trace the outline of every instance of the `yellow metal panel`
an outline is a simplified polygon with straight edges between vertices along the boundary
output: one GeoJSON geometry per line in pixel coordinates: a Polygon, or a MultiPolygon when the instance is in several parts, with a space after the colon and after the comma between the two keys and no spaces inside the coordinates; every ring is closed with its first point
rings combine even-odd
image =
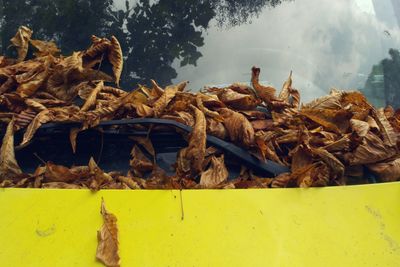
{"type": "Polygon", "coordinates": [[[182,203],[180,192],[175,190],[133,191],[120,191],[110,190],[93,193],[85,190],[0,189],[0,266],[101,266],[95,259],[97,241],[96,232],[102,224],[100,212],[101,196],[105,199],[107,209],[117,216],[120,236],[121,266],[339,266],[400,266],[400,182],[371,185],[305,189],[210,190],[182,191],[182,203]],[[182,205],[184,215],[182,220],[182,205]]]}

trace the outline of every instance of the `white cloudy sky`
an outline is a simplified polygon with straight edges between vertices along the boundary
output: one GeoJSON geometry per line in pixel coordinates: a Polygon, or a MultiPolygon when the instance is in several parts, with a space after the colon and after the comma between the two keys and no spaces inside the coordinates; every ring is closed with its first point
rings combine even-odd
{"type": "MultiPolygon", "coordinates": [[[[251,66],[256,65],[262,68],[261,78],[279,88],[288,75],[289,71],[293,70],[294,86],[302,91],[303,100],[308,100],[320,95],[326,94],[330,87],[336,87],[345,89],[358,88],[362,87],[373,65],[386,57],[389,47],[400,48],[400,32],[398,26],[385,23],[385,18],[395,22],[393,10],[387,10],[387,14],[376,15],[371,0],[297,0],[289,2],[285,2],[275,8],[265,8],[258,18],[252,19],[252,23],[228,29],[216,27],[214,22],[204,35],[205,45],[199,49],[203,56],[198,61],[197,67],[187,66],[180,68],[177,61],[175,65],[179,76],[174,81],[189,80],[193,89],[201,88],[205,84],[224,84],[239,81],[248,81],[251,66]]],[[[389,4],[391,0],[378,0],[383,4],[389,4]]]]}

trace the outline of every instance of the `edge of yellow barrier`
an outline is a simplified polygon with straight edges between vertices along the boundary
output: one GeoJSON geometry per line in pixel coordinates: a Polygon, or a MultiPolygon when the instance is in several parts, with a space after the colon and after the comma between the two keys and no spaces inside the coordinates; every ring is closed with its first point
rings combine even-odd
{"type": "Polygon", "coordinates": [[[101,198],[104,198],[108,210],[117,216],[119,229],[121,266],[322,266],[400,266],[400,182],[382,184],[302,189],[191,190],[102,190],[94,193],[87,190],[31,189],[0,189],[0,266],[102,266],[95,259],[97,240],[96,232],[102,224],[100,209],[101,198]]]}

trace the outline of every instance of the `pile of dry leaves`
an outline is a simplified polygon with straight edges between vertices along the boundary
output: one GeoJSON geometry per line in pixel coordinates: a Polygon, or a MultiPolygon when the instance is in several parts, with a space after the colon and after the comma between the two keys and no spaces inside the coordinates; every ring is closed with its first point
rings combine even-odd
{"type": "Polygon", "coordinates": [[[398,136],[400,131],[400,111],[392,108],[376,109],[368,103],[365,97],[358,91],[343,91],[332,89],[330,94],[306,104],[300,104],[300,93],[293,88],[291,73],[278,94],[275,88],[259,84],[260,69],[252,67],[251,86],[236,83],[224,88],[208,88],[196,93],[188,92],[186,82],[161,88],[154,80],[151,87],[139,85],[136,89],[128,92],[109,85],[113,82],[118,86],[123,64],[123,57],[118,40],[114,36],[109,39],[92,36],[92,44],[89,48],[64,57],[54,43],[32,39],[32,30],[22,26],[11,41],[18,53],[18,59],[0,57],[0,129],[4,134],[0,155],[0,187],[79,188],[101,189],[106,188],[129,188],[133,189],[152,188],[220,188],[277,187],[304,187],[366,183],[366,173],[372,173],[381,181],[394,181],[400,179],[400,161],[398,136]],[[136,138],[137,144],[132,148],[129,173],[125,174],[115,171],[107,173],[100,169],[92,158],[87,166],[61,166],[49,162],[38,167],[33,174],[23,173],[15,159],[14,148],[14,133],[21,130],[25,133],[19,147],[27,146],[41,125],[51,122],[78,122],[82,127],[70,129],[70,140],[74,151],[76,146],[76,138],[80,131],[97,126],[101,121],[148,117],[173,120],[191,126],[193,130],[188,139],[188,146],[179,151],[176,163],[176,175],[168,176],[155,163],[155,152],[149,139],[136,138]],[[243,147],[262,160],[268,159],[290,167],[291,172],[274,177],[258,177],[244,167],[237,179],[229,180],[222,151],[207,146],[206,135],[212,135],[243,147]],[[112,65],[112,74],[103,72],[102,63],[112,65]],[[33,59],[25,59],[29,51],[34,51],[33,59]],[[144,173],[149,173],[148,177],[144,179],[144,173]]]}

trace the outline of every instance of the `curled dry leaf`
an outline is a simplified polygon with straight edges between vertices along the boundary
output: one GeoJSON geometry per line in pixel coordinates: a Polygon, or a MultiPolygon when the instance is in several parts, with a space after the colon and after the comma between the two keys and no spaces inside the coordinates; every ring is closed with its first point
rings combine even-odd
{"type": "Polygon", "coordinates": [[[251,124],[244,115],[227,108],[220,109],[220,113],[224,119],[224,124],[229,136],[232,141],[238,142],[248,147],[254,144],[254,130],[251,124]]]}
{"type": "Polygon", "coordinates": [[[325,162],[325,163],[331,170],[335,175],[337,179],[341,179],[344,173],[344,166],[342,162],[341,162],[333,155],[326,150],[321,148],[311,148],[311,152],[315,155],[321,158],[321,160],[325,162]]]}
{"type": "Polygon", "coordinates": [[[107,211],[105,205],[104,201],[102,198],[101,209],[101,214],[103,218],[103,224],[101,228],[97,233],[98,243],[96,255],[96,258],[106,265],[108,267],[115,267],[120,266],[119,246],[118,235],[117,219],[115,215],[107,211]]]}
{"type": "Polygon", "coordinates": [[[24,60],[26,56],[28,51],[29,41],[32,35],[32,30],[25,26],[20,26],[16,34],[11,40],[12,45],[16,47],[17,48],[18,56],[17,62],[20,62],[24,60]]]}
{"type": "Polygon", "coordinates": [[[318,98],[314,100],[307,104],[303,105],[304,110],[305,109],[338,109],[342,108],[341,104],[341,100],[343,92],[335,89],[332,89],[329,95],[318,98]]]}
{"type": "Polygon", "coordinates": [[[259,78],[260,70],[259,68],[253,67],[252,70],[252,75],[251,80],[253,87],[260,98],[268,104],[275,100],[276,100],[276,95],[275,97],[276,89],[275,88],[261,85],[259,82],[259,78]]]}
{"type": "Polygon", "coordinates": [[[52,188],[59,189],[80,189],[84,187],[74,184],[73,184],[62,182],[46,182],[48,183],[43,183],[41,186],[41,188],[52,189],[52,188]]]}
{"type": "Polygon", "coordinates": [[[153,162],[147,158],[141,150],[137,145],[134,145],[131,152],[132,159],[130,161],[130,165],[134,171],[135,173],[140,174],[150,171],[153,169],[153,162]]]}
{"type": "Polygon", "coordinates": [[[384,142],[380,138],[370,131],[364,138],[361,144],[356,148],[354,152],[349,155],[349,161],[350,165],[370,164],[373,163],[385,160],[391,157],[396,154],[396,150],[393,148],[385,146],[384,142]]]}
{"type": "Polygon", "coordinates": [[[104,86],[104,82],[102,81],[101,80],[91,92],[85,102],[81,109],[81,111],[87,111],[92,107],[95,105],[97,96],[101,90],[102,90],[104,86]]]}
{"type": "Polygon", "coordinates": [[[222,91],[218,96],[221,102],[222,102],[228,106],[235,109],[247,110],[254,109],[259,103],[257,100],[254,96],[254,95],[242,93],[237,92],[229,88],[227,88],[223,90],[222,91]]]}
{"type": "Polygon", "coordinates": [[[207,96],[204,95],[200,93],[198,93],[196,97],[196,102],[197,106],[205,115],[215,119],[216,120],[221,122],[223,119],[221,115],[218,112],[210,110],[206,107],[205,107],[203,103],[203,99],[207,99],[207,96]]]}
{"type": "Polygon", "coordinates": [[[31,39],[30,41],[31,45],[35,47],[37,51],[34,54],[38,57],[40,57],[50,55],[56,55],[60,53],[60,51],[54,42],[51,41],[49,42],[38,40],[33,40],[31,39]]]}
{"type": "Polygon", "coordinates": [[[100,188],[103,184],[108,183],[114,182],[113,178],[98,167],[97,163],[94,161],[93,157],[91,157],[88,165],[90,173],[91,176],[92,174],[92,178],[89,185],[88,185],[90,189],[96,190],[100,189],[100,188]]]}
{"type": "Polygon", "coordinates": [[[0,150],[0,180],[4,180],[13,178],[21,174],[22,172],[17,162],[15,157],[14,146],[14,122],[12,119],[8,124],[6,132],[3,138],[2,144],[0,150]]]}
{"type": "Polygon", "coordinates": [[[368,169],[371,171],[380,178],[381,181],[387,182],[391,182],[396,181],[400,179],[400,158],[387,162],[384,162],[372,164],[368,165],[368,169]]]}
{"type": "Polygon", "coordinates": [[[216,186],[221,183],[226,181],[228,177],[228,171],[224,163],[224,157],[223,155],[219,157],[218,158],[214,156],[211,157],[211,163],[209,168],[201,174],[200,183],[200,185],[206,188],[211,188],[216,186]]]}
{"type": "Polygon", "coordinates": [[[119,82],[122,71],[123,65],[123,56],[121,47],[119,42],[116,37],[112,36],[111,38],[111,42],[110,51],[108,55],[108,58],[113,67],[113,70],[116,83],[119,88],[119,82]]]}
{"type": "Polygon", "coordinates": [[[292,85],[292,72],[291,70],[288,78],[284,83],[282,87],[282,89],[278,96],[279,98],[280,99],[288,103],[289,103],[290,91],[290,89],[292,85]]]}
{"type": "Polygon", "coordinates": [[[63,183],[72,182],[77,180],[80,178],[79,173],[75,173],[72,169],[65,167],[61,165],[57,165],[51,162],[47,162],[46,165],[46,170],[44,174],[45,180],[47,182],[65,182],[63,183]]]}
{"type": "Polygon", "coordinates": [[[33,137],[36,132],[40,127],[43,124],[48,122],[52,119],[52,115],[50,111],[51,110],[46,109],[37,114],[36,116],[29,125],[26,130],[24,134],[23,139],[20,145],[18,146],[22,147],[28,144],[33,137]]]}
{"type": "Polygon", "coordinates": [[[204,114],[197,108],[191,105],[191,107],[195,114],[195,124],[189,139],[189,143],[188,147],[184,148],[179,152],[178,156],[177,165],[178,165],[177,170],[178,173],[190,173],[193,175],[200,173],[203,169],[203,162],[205,157],[206,145],[206,120],[204,114]]]}
{"type": "Polygon", "coordinates": [[[131,139],[138,143],[145,148],[147,152],[155,158],[155,150],[152,143],[150,139],[145,137],[130,137],[130,139],[131,139]]]}
{"type": "Polygon", "coordinates": [[[373,115],[383,137],[384,144],[391,147],[395,147],[397,145],[398,135],[394,130],[390,123],[386,117],[383,109],[379,109],[377,110],[373,110],[373,115]]]}
{"type": "Polygon", "coordinates": [[[153,107],[154,113],[156,117],[160,117],[164,110],[172,99],[173,99],[178,92],[183,90],[188,82],[182,82],[176,85],[166,87],[163,93],[160,97],[153,105],[153,107]]]}
{"type": "Polygon", "coordinates": [[[350,122],[352,130],[357,133],[357,135],[361,137],[365,137],[368,132],[369,132],[370,126],[367,122],[355,119],[351,119],[350,122]]]}

